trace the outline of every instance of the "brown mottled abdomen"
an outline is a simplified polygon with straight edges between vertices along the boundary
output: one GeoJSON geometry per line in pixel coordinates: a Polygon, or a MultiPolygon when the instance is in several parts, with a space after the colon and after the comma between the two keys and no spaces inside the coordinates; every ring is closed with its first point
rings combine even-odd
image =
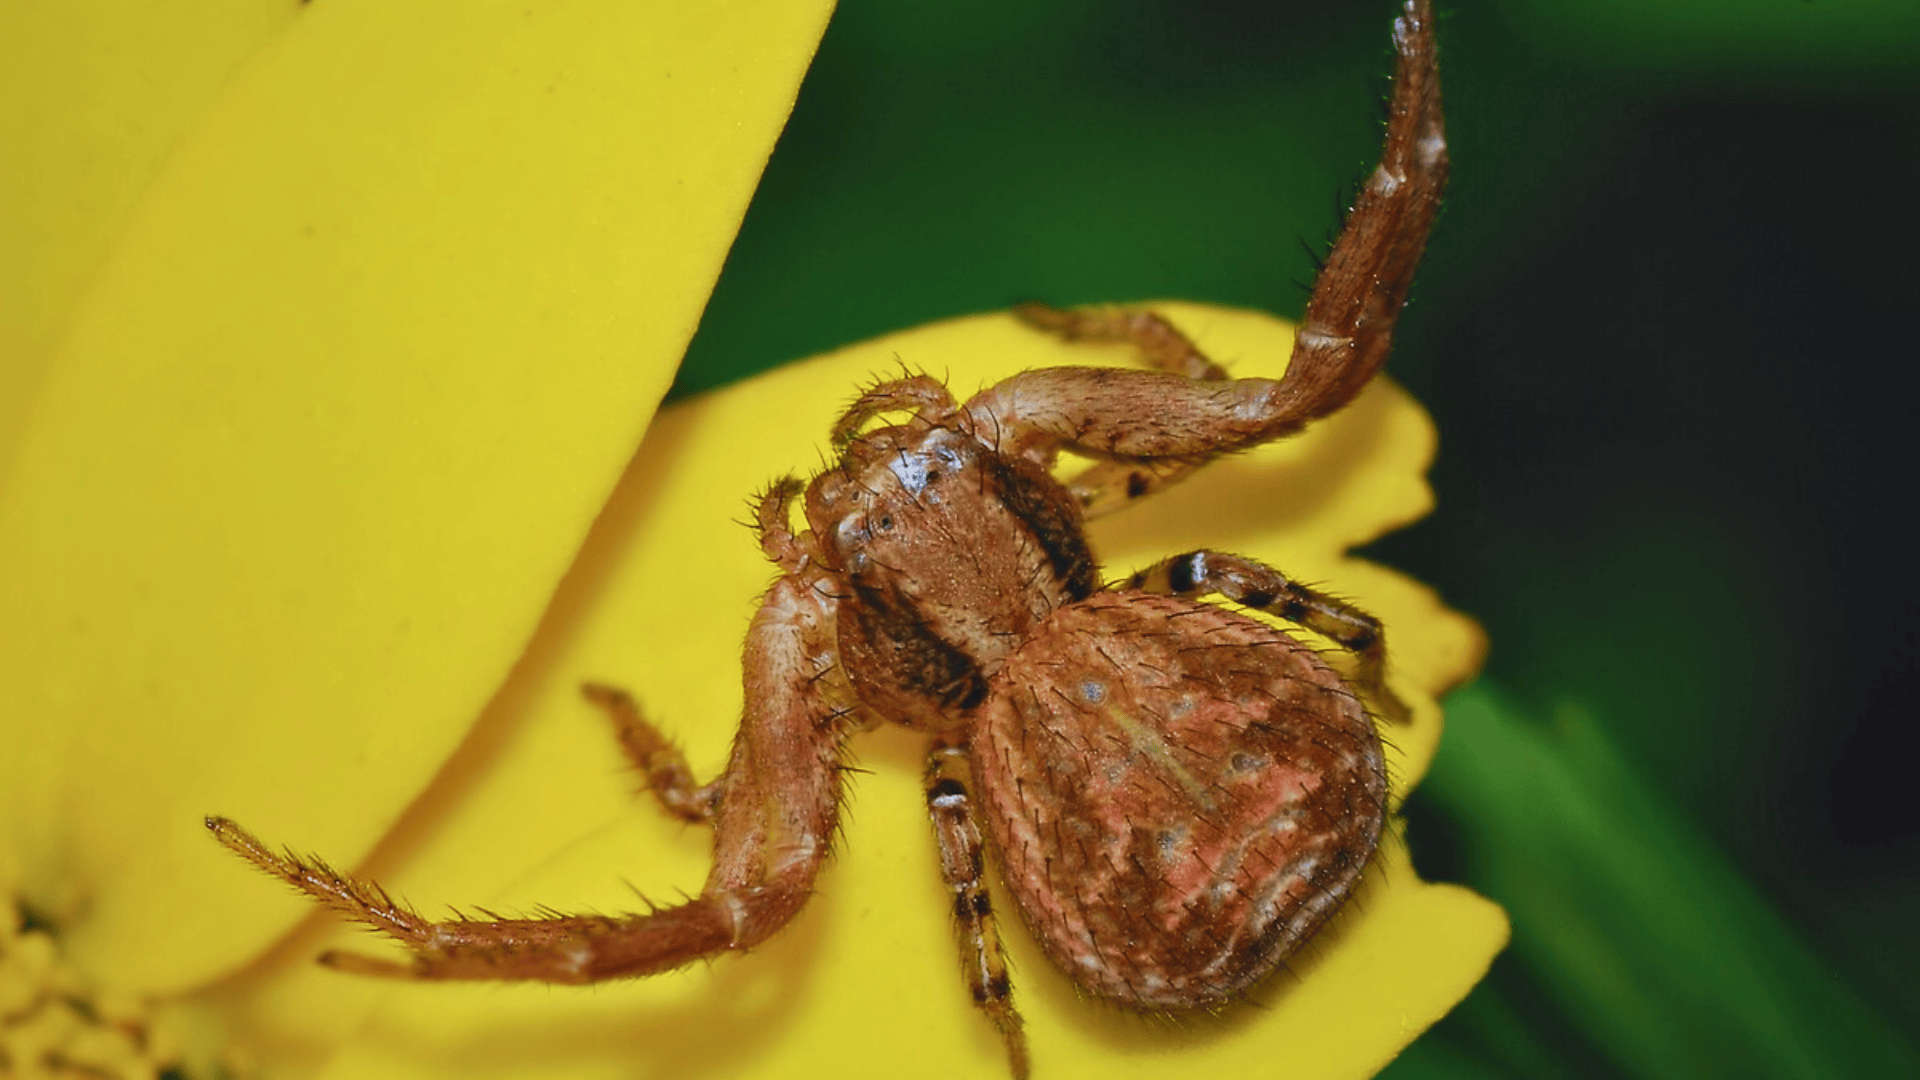
{"type": "Polygon", "coordinates": [[[1103,592],[1058,610],[1019,647],[996,676],[974,733],[976,780],[1010,889],[1045,951],[1091,993],[1148,1006],[1196,1006],[1221,1001],[1269,972],[1340,905],[1375,849],[1384,817],[1386,785],[1378,735],[1358,700],[1312,650],[1267,625],[1232,611],[1181,598],[1130,592],[1103,592]]]}

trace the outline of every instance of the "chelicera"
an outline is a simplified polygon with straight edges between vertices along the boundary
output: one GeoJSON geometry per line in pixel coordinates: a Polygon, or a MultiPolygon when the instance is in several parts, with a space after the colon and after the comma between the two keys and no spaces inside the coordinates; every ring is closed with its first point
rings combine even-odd
{"type": "Polygon", "coordinates": [[[1152,370],[1071,367],[1026,371],[961,402],[924,374],[880,383],[860,396],[831,429],[838,461],[810,481],[778,480],[756,503],[759,544],[781,575],[765,595],[745,641],[745,714],[723,775],[704,785],[625,693],[595,684],[585,692],[612,716],[621,747],[671,813],[714,828],[714,867],[697,897],[641,915],[432,920],[318,861],[276,853],[225,818],[207,821],[220,841],[258,866],[409,948],[408,962],[329,953],[323,962],[358,973],[430,980],[507,979],[578,983],[651,974],[763,942],[795,917],[811,896],[838,822],[846,740],[883,720],[924,731],[931,742],[925,787],[971,994],[1003,1036],[1016,1077],[1029,1066],[984,875],[993,863],[1041,949],[1089,994],[1152,1010],[1209,1009],[1271,974],[1348,898],[1379,843],[1388,800],[1380,737],[1370,712],[1400,722],[1406,710],[1387,686],[1383,627],[1366,613],[1252,560],[1210,550],[1185,552],[1107,584],[1083,534],[1086,521],[1150,496],[1219,456],[1287,436],[1346,405],[1378,372],[1437,209],[1447,165],[1429,2],[1409,0],[1394,29],[1398,56],[1383,158],[1359,195],[1315,285],[1283,378],[1232,378],[1169,324],[1148,312],[1023,306],[1017,313],[1038,329],[1070,339],[1131,341],[1152,370]],[[1350,653],[1344,673],[1287,631],[1206,597],[1277,615],[1350,653]],[[1063,451],[1094,460],[1065,481],[1052,472],[1063,451]]]}

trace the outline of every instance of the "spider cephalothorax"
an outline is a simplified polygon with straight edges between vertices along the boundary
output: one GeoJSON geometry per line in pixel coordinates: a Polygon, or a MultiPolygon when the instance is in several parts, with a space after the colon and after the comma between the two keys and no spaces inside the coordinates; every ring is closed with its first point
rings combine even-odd
{"type": "Polygon", "coordinates": [[[208,820],[219,839],[255,863],[409,947],[410,963],[329,953],[328,963],[360,972],[426,979],[522,979],[575,983],[654,973],[761,942],[790,921],[810,897],[840,813],[843,742],[864,726],[893,721],[930,735],[927,793],[972,994],[1003,1034],[1017,1075],[1028,1063],[984,878],[990,854],[1040,946],[1086,992],[1150,1009],[1213,1007],[1270,973],[1349,896],[1380,838],[1388,801],[1380,738],[1366,708],[1393,722],[1406,712],[1386,685],[1383,630],[1371,616],[1253,560],[1204,549],[1177,555],[1106,585],[1084,533],[1086,521],[1150,495],[1220,455],[1284,437],[1344,406],[1378,372],[1436,209],[1447,161],[1427,0],[1409,0],[1395,30],[1399,57],[1385,149],[1318,278],[1283,378],[1231,378],[1158,316],[1115,309],[1020,308],[1029,324],[1069,339],[1132,341],[1153,370],[1064,367],[1022,372],[960,403],[936,379],[914,374],[864,392],[832,429],[838,460],[808,483],[783,479],[761,496],[756,515],[761,548],[781,572],[750,626],[745,651],[746,711],[724,774],[704,787],[623,692],[591,685],[587,694],[612,713],[622,746],[672,813],[714,826],[714,867],[698,897],[642,915],[432,921],[320,863],[276,854],[226,819],[208,820]],[[1352,654],[1345,675],[1283,629],[1202,597],[1277,615],[1352,654]],[[1064,481],[1053,472],[1063,451],[1094,461],[1064,481]],[[799,500],[807,528],[791,524],[799,500]]]}

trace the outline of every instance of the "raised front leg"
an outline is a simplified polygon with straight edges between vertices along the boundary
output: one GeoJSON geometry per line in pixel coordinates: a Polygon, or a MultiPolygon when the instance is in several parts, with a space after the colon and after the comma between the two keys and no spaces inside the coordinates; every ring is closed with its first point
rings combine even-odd
{"type": "Polygon", "coordinates": [[[1125,588],[1193,597],[1216,593],[1247,607],[1265,611],[1321,635],[1355,654],[1360,664],[1353,681],[1365,697],[1388,719],[1401,724],[1411,719],[1408,708],[1386,685],[1384,631],[1379,620],[1346,602],[1290,580],[1285,575],[1257,561],[1230,554],[1201,550],[1171,557],[1136,573],[1126,583],[1125,588]]]}
{"type": "Polygon", "coordinates": [[[1126,462],[1184,460],[1137,471],[1106,469],[1099,486],[1144,494],[1191,470],[1191,462],[1281,438],[1347,405],[1378,372],[1388,354],[1394,327],[1434,220],[1448,165],[1432,19],[1427,0],[1409,0],[1396,28],[1397,61],[1383,156],[1358,197],[1315,283],[1284,377],[1228,380],[1203,369],[1204,360],[1178,359],[1172,328],[1093,312],[1075,319],[1040,312],[1039,324],[1067,337],[1124,337],[1140,344],[1162,371],[1060,368],[1027,372],[998,384],[968,402],[965,410],[976,432],[993,433],[993,445],[1047,462],[1061,448],[1126,462]]]}
{"type": "Polygon", "coordinates": [[[1029,1073],[1029,1059],[1021,1018],[1011,998],[1011,984],[984,874],[985,850],[969,789],[970,765],[964,748],[942,742],[930,752],[926,775],[927,806],[936,831],[944,880],[952,896],[964,977],[975,1004],[988,1014],[1006,1045],[1014,1080],[1025,1080],[1029,1073]]]}

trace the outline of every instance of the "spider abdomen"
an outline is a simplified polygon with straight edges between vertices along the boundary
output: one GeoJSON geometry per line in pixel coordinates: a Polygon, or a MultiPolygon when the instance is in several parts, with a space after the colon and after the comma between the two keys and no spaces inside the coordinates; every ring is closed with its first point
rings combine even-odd
{"type": "Polygon", "coordinates": [[[972,737],[977,782],[1011,893],[1046,952],[1091,993],[1150,1007],[1195,1007],[1222,1001],[1270,972],[1341,903],[1374,851],[1385,815],[1386,785],[1378,734],[1356,697],[1313,650],[1274,628],[1223,608],[1173,596],[1104,591],[1058,610],[1013,653],[996,677],[972,737]]]}

